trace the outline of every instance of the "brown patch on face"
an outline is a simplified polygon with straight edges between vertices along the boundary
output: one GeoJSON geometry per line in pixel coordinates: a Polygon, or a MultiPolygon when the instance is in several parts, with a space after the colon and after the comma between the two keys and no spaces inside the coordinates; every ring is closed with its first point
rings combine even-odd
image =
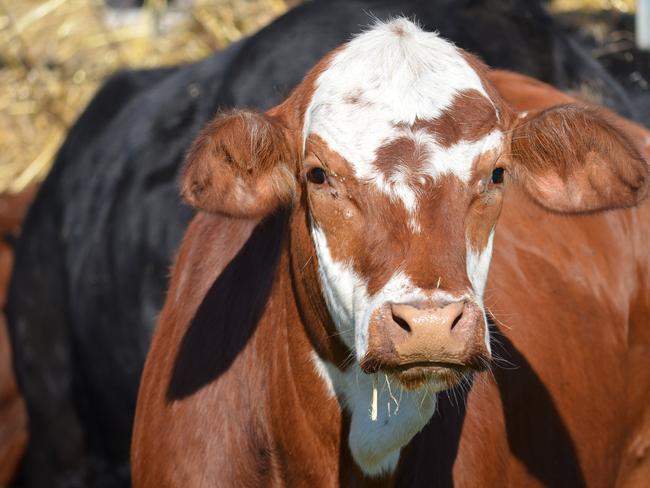
{"type": "Polygon", "coordinates": [[[407,177],[407,184],[416,184],[412,177],[420,173],[424,168],[430,155],[427,148],[412,138],[408,137],[400,137],[379,148],[376,153],[376,158],[373,165],[377,170],[383,173],[388,181],[391,181],[391,177],[402,171],[406,173],[407,177]]]}
{"type": "Polygon", "coordinates": [[[325,233],[332,258],[337,262],[350,264],[355,272],[367,280],[370,294],[376,293],[398,269],[408,252],[408,236],[412,233],[408,227],[409,214],[400,200],[394,201],[375,187],[373,183],[358,180],[349,163],[318,137],[311,135],[308,144],[308,160],[315,155],[328,171],[328,185],[313,187],[308,192],[308,198],[312,219],[325,233]]]}
{"type": "MultiPolygon", "coordinates": [[[[349,163],[317,136],[311,135],[307,144],[307,165],[313,157],[326,169],[328,176],[327,184],[313,187],[306,192],[312,220],[327,236],[329,250],[334,260],[341,263],[351,263],[358,274],[365,277],[373,276],[376,266],[364,259],[362,249],[372,244],[374,235],[381,235],[385,233],[383,224],[394,216],[402,216],[402,222],[406,222],[405,210],[401,204],[389,204],[387,197],[374,188],[372,184],[357,180],[349,163]]],[[[395,239],[390,247],[392,252],[398,252],[399,241],[395,239]]]]}
{"type": "Polygon", "coordinates": [[[457,295],[463,294],[469,287],[465,269],[466,265],[465,236],[465,218],[470,198],[467,186],[454,175],[444,175],[432,183],[429,179],[422,189],[417,218],[421,228],[421,233],[410,236],[409,249],[409,258],[404,270],[416,286],[430,290],[437,289],[441,280],[444,290],[457,295]]]}
{"type": "Polygon", "coordinates": [[[499,90],[492,84],[491,79],[492,70],[477,57],[461,49],[460,52],[470,66],[478,75],[482,82],[482,86],[496,109],[498,114],[499,123],[505,126],[508,126],[513,117],[513,113],[503,99],[499,90]]]}
{"type": "Polygon", "coordinates": [[[354,105],[362,105],[362,92],[359,88],[349,93],[344,97],[344,101],[349,104],[354,105]]]}
{"type": "Polygon", "coordinates": [[[386,282],[394,271],[393,267],[387,264],[384,254],[403,256],[405,252],[403,247],[404,241],[400,236],[408,232],[407,225],[408,215],[401,202],[392,202],[371,183],[357,180],[349,163],[317,136],[311,135],[307,145],[307,161],[315,157],[328,171],[328,184],[314,187],[307,191],[311,217],[314,222],[327,236],[329,250],[334,260],[341,263],[350,263],[358,274],[369,280],[372,289],[386,282]],[[374,249],[383,248],[381,253],[368,252],[368,248],[374,249]]]}
{"type": "Polygon", "coordinates": [[[412,136],[405,135],[397,138],[378,148],[373,166],[385,176],[386,180],[390,183],[401,171],[406,184],[414,188],[421,187],[423,183],[419,179],[425,169],[428,159],[432,156],[425,144],[418,141],[416,133],[421,130],[434,137],[438,144],[444,147],[449,147],[461,141],[475,142],[490,133],[497,125],[497,119],[495,109],[491,102],[476,90],[466,90],[457,94],[451,106],[435,120],[429,121],[418,119],[410,128],[404,124],[397,124],[396,127],[406,133],[411,132],[412,136]]]}
{"type": "Polygon", "coordinates": [[[463,140],[474,142],[488,134],[497,124],[497,118],[495,108],[492,102],[475,89],[470,89],[457,93],[450,107],[446,110],[435,120],[416,120],[412,127],[414,131],[423,130],[434,136],[439,144],[444,147],[449,147],[463,140]]]}
{"type": "Polygon", "coordinates": [[[390,28],[392,32],[396,35],[401,38],[407,37],[407,33],[404,27],[401,23],[393,22],[390,28]]]}

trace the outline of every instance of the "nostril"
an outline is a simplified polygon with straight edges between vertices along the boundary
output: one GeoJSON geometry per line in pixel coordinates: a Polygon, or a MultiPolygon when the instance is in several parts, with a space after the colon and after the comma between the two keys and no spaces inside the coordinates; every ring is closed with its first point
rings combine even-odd
{"type": "Polygon", "coordinates": [[[463,315],[463,312],[460,312],[451,324],[451,326],[450,330],[453,330],[454,328],[458,323],[461,319],[463,315]]]}
{"type": "Polygon", "coordinates": [[[411,328],[406,320],[405,320],[397,315],[393,312],[392,314],[392,318],[394,322],[398,325],[404,330],[409,333],[411,332],[411,328]]]}

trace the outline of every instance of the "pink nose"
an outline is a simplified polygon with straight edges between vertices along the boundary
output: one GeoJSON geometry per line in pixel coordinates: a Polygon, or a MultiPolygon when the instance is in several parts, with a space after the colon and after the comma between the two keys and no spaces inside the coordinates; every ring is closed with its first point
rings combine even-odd
{"type": "Polygon", "coordinates": [[[392,317],[396,324],[405,327],[407,331],[413,332],[424,333],[433,328],[440,333],[451,337],[453,330],[457,324],[462,318],[465,307],[465,301],[451,303],[442,307],[433,309],[421,309],[409,304],[391,304],[390,307],[392,313],[392,317]]]}
{"type": "Polygon", "coordinates": [[[460,366],[476,369],[484,369],[490,356],[485,343],[485,325],[482,312],[474,302],[457,301],[430,307],[423,307],[416,304],[397,303],[385,305],[372,319],[369,329],[369,342],[368,353],[361,366],[368,372],[384,367],[394,367],[410,365],[447,365],[460,366]]]}

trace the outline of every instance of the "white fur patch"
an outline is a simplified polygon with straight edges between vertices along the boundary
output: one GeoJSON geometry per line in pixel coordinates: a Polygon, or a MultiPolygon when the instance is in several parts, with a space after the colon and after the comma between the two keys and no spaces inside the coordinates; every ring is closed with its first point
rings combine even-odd
{"type": "Polygon", "coordinates": [[[325,300],[331,317],[343,342],[352,350],[357,343],[364,343],[367,350],[367,325],[365,331],[361,330],[355,331],[355,325],[361,322],[361,316],[368,307],[370,302],[367,291],[367,283],[359,276],[355,272],[350,265],[334,261],[331,255],[325,234],[318,226],[312,224],[311,232],[318,260],[319,273],[325,300]]]}
{"type": "Polygon", "coordinates": [[[500,148],[503,140],[503,133],[499,130],[494,130],[482,138],[474,142],[466,141],[461,141],[447,148],[437,147],[427,169],[427,174],[432,177],[436,178],[444,174],[453,174],[459,178],[463,183],[468,183],[471,177],[471,171],[475,160],[480,154],[500,148]]]}
{"type": "Polygon", "coordinates": [[[378,374],[378,401],[377,418],[374,422],[370,416],[373,376],[363,373],[356,363],[343,373],[331,364],[320,361],[329,377],[326,381],[332,385],[342,406],[351,414],[351,424],[348,442],[354,460],[366,475],[373,477],[393,473],[397,466],[401,450],[430,420],[436,408],[436,392],[442,389],[442,385],[430,385],[429,389],[410,391],[402,389],[397,381],[392,381],[382,373],[378,374]]]}
{"type": "Polygon", "coordinates": [[[322,378],[329,393],[331,398],[337,395],[329,372],[325,363],[316,352],[312,350],[310,354],[310,358],[316,372],[318,376],[322,378]]]}
{"type": "Polygon", "coordinates": [[[486,247],[482,250],[476,250],[472,248],[471,244],[467,241],[467,257],[466,264],[467,274],[471,284],[477,301],[483,311],[484,329],[484,338],[487,350],[491,354],[491,348],[488,325],[484,310],[483,298],[488,276],[489,268],[491,261],[495,228],[490,231],[486,247]]]}
{"type": "Polygon", "coordinates": [[[436,394],[426,389],[414,391],[403,390],[397,382],[387,383],[388,379],[383,374],[379,374],[378,408],[376,421],[371,420],[369,411],[373,380],[371,375],[364,374],[356,366],[346,371],[343,378],[344,384],[342,388],[345,405],[351,413],[349,444],[353,457],[366,475],[374,476],[394,472],[398,462],[401,449],[424,427],[434,413],[436,404],[436,394]]]}
{"type": "Polygon", "coordinates": [[[467,275],[473,288],[474,294],[480,302],[482,307],[482,302],[488,275],[489,268],[491,260],[494,235],[494,227],[490,232],[486,246],[483,250],[475,250],[468,241],[467,244],[467,259],[466,263],[467,275]]]}
{"type": "MultiPolygon", "coordinates": [[[[408,20],[401,18],[384,23],[379,22],[372,29],[357,36],[333,57],[329,65],[317,79],[315,91],[306,112],[303,133],[305,142],[310,133],[316,134],[352,165],[357,178],[374,183],[380,191],[392,198],[399,198],[409,212],[414,213],[417,206],[416,191],[398,176],[394,181],[387,181],[377,170],[374,165],[378,148],[404,134],[400,127],[412,125],[417,119],[434,120],[450,107],[457,93],[473,88],[489,99],[480,78],[453,44],[441,38],[437,34],[424,31],[408,20]]],[[[461,143],[443,150],[431,135],[411,134],[428,143],[430,161],[427,173],[432,177],[451,172],[464,181],[468,180],[474,153],[480,147],[493,146],[498,136],[490,135],[490,141],[481,140],[477,143],[461,143]]],[[[413,230],[418,231],[417,223],[411,223],[413,230]]]]}

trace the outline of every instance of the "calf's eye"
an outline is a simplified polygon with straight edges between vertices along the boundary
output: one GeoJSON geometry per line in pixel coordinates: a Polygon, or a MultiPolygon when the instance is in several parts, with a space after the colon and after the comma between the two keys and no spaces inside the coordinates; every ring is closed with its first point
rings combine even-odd
{"type": "Polygon", "coordinates": [[[312,183],[319,185],[325,183],[326,179],[326,174],[322,167],[316,167],[309,170],[306,175],[308,180],[312,183]]]}
{"type": "Polygon", "coordinates": [[[504,169],[499,167],[498,167],[493,170],[492,174],[491,181],[494,184],[499,184],[503,183],[504,179],[504,169]]]}

